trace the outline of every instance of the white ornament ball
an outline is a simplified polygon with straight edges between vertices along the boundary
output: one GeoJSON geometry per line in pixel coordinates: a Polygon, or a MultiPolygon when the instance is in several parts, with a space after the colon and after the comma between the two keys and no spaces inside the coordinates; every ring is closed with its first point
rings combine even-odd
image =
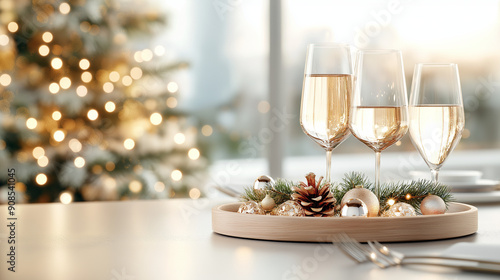
{"type": "Polygon", "coordinates": [[[444,201],[438,196],[434,195],[428,195],[427,197],[422,200],[420,207],[421,212],[424,216],[425,215],[444,214],[446,211],[446,205],[444,201]]]}
{"type": "Polygon", "coordinates": [[[267,194],[263,200],[261,202],[261,207],[266,211],[271,211],[276,205],[276,204],[273,198],[268,194],[267,194]]]}

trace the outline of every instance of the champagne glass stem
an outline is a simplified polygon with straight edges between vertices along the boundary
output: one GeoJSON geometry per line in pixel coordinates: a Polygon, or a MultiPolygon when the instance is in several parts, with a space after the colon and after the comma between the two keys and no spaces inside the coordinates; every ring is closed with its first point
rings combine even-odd
{"type": "Polygon", "coordinates": [[[378,150],[376,153],[375,151],[375,161],[376,159],[375,166],[375,189],[377,198],[380,198],[380,159],[381,154],[378,150]]]}
{"type": "Polygon", "coordinates": [[[435,186],[437,186],[438,180],[439,170],[437,169],[431,169],[431,174],[432,180],[435,186]]]}
{"type": "Polygon", "coordinates": [[[327,150],[326,153],[326,182],[330,182],[331,164],[331,158],[332,152],[331,150],[327,150]]]}

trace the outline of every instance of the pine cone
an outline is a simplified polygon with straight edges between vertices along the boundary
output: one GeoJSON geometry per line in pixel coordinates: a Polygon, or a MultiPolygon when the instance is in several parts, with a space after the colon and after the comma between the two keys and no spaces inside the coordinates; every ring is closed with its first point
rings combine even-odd
{"type": "Polygon", "coordinates": [[[326,183],[321,188],[321,182],[324,177],[319,178],[318,182],[315,181],[315,173],[310,173],[306,175],[307,183],[300,182],[298,187],[293,187],[294,192],[292,195],[293,200],[299,202],[304,209],[306,216],[313,216],[317,217],[328,216],[333,216],[335,209],[334,210],[336,200],[330,190],[330,183],[326,183]]]}

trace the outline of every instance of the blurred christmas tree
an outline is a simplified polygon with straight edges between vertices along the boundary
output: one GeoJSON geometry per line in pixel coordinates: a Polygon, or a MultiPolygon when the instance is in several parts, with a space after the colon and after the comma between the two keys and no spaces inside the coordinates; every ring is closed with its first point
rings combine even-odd
{"type": "Polygon", "coordinates": [[[128,8],[120,8],[119,3],[109,0],[72,0],[65,2],[50,0],[34,0],[30,3],[13,0],[1,0],[0,57],[0,186],[6,186],[7,168],[16,168],[16,191],[24,193],[28,201],[34,202],[125,199],[182,196],[190,192],[190,197],[198,197],[201,193],[193,186],[199,186],[206,164],[197,147],[197,122],[176,109],[179,85],[170,79],[173,73],[187,64],[161,60],[165,49],[161,46],[134,51],[134,43],[149,41],[157,30],[165,26],[166,18],[153,9],[147,9],[144,4],[127,2],[128,8]]]}

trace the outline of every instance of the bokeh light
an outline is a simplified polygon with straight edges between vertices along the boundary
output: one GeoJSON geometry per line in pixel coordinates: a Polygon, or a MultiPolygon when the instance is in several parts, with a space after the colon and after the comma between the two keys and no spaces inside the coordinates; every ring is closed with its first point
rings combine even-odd
{"type": "Polygon", "coordinates": [[[59,84],[61,88],[66,89],[70,88],[71,84],[71,80],[67,77],[63,77],[62,79],[61,77],[59,84]]]}
{"type": "Polygon", "coordinates": [[[83,97],[87,95],[88,91],[87,87],[83,86],[85,85],[81,85],[77,87],[76,92],[78,96],[83,97]]]}
{"type": "Polygon", "coordinates": [[[109,101],[105,103],[105,110],[108,112],[113,112],[116,108],[116,106],[114,102],[110,101],[109,101]]]}
{"type": "Polygon", "coordinates": [[[163,192],[165,189],[165,184],[162,182],[158,182],[160,181],[156,182],[154,185],[154,188],[156,192],[163,192]]]}
{"type": "Polygon", "coordinates": [[[150,121],[153,125],[157,125],[161,124],[162,120],[162,118],[161,114],[157,113],[152,113],[150,117],[150,121]]]}
{"type": "Polygon", "coordinates": [[[198,199],[201,195],[201,194],[200,190],[196,188],[192,188],[189,192],[189,197],[192,199],[198,199]]]}
{"type": "Polygon", "coordinates": [[[124,145],[125,149],[130,150],[132,150],[133,149],[135,145],[135,141],[132,139],[129,138],[124,141],[124,145]]]}
{"type": "Polygon", "coordinates": [[[174,170],[171,172],[171,176],[172,180],[176,181],[180,181],[181,180],[183,175],[181,171],[179,170],[174,170]]]}
{"type": "Polygon", "coordinates": [[[142,186],[141,182],[140,182],[136,180],[132,180],[129,184],[129,190],[134,193],[138,193],[142,190],[142,186]]]}
{"type": "Polygon", "coordinates": [[[62,204],[69,204],[73,201],[73,197],[71,193],[67,191],[61,193],[59,198],[62,204]]]}
{"type": "Polygon", "coordinates": [[[7,25],[7,29],[12,33],[17,32],[19,28],[18,24],[15,22],[11,22],[7,25]]]}
{"type": "Polygon", "coordinates": [[[209,125],[204,125],[201,130],[201,131],[204,136],[208,136],[212,135],[213,131],[213,128],[209,125]]]}
{"type": "Polygon", "coordinates": [[[53,36],[52,33],[47,31],[48,32],[44,32],[42,35],[42,39],[45,43],[49,43],[53,40],[53,36]]]}
{"type": "Polygon", "coordinates": [[[88,119],[92,121],[95,121],[98,117],[99,114],[98,114],[97,110],[93,109],[90,109],[87,114],[88,119]]]}
{"type": "Polygon", "coordinates": [[[53,139],[58,142],[62,142],[63,141],[65,137],[65,133],[61,130],[56,130],[53,134],[53,139]]]}
{"type": "Polygon", "coordinates": [[[167,90],[171,93],[175,93],[177,92],[179,88],[177,83],[173,82],[169,82],[167,85],[167,90]]]}
{"type": "Polygon", "coordinates": [[[140,69],[142,68],[137,67],[133,67],[130,71],[130,76],[134,79],[136,80],[141,78],[143,74],[142,70],[140,69]]]}
{"type": "Polygon", "coordinates": [[[74,138],[70,140],[68,144],[70,148],[73,152],[77,153],[81,151],[83,147],[81,142],[77,139],[74,138]]]}
{"type": "Polygon", "coordinates": [[[50,52],[50,50],[48,46],[46,45],[41,45],[38,50],[40,55],[43,56],[47,56],[50,52]]]}
{"type": "Polygon", "coordinates": [[[32,154],[35,159],[39,159],[41,157],[45,155],[45,151],[42,147],[38,146],[33,149],[32,154]]]}
{"type": "Polygon", "coordinates": [[[78,168],[81,168],[85,166],[85,162],[86,163],[84,158],[82,157],[76,157],[74,161],[74,165],[78,168]]]}
{"type": "Polygon", "coordinates": [[[114,89],[114,85],[110,82],[105,82],[107,83],[104,83],[103,87],[103,91],[107,93],[111,93],[114,89]]]}
{"type": "Polygon", "coordinates": [[[174,142],[177,144],[183,144],[185,142],[186,138],[184,134],[182,133],[178,133],[174,135],[174,142]]]}
{"type": "Polygon", "coordinates": [[[64,2],[59,5],[59,10],[61,14],[68,14],[71,10],[71,8],[69,4],[65,2],[64,2]]]}
{"type": "Polygon", "coordinates": [[[42,186],[46,184],[48,180],[47,176],[43,173],[39,173],[36,177],[35,180],[38,185],[42,186]]]}
{"type": "Polygon", "coordinates": [[[49,87],[49,92],[52,92],[50,93],[55,94],[59,92],[60,88],[59,84],[54,82],[50,84],[49,87]]]}
{"type": "Polygon", "coordinates": [[[199,150],[195,148],[191,148],[188,152],[188,156],[191,160],[195,160],[199,158],[200,156],[200,152],[199,150]]]}
{"type": "Polygon", "coordinates": [[[63,64],[63,61],[59,58],[57,57],[52,59],[51,64],[52,68],[57,70],[62,68],[63,64]]]}
{"type": "Polygon", "coordinates": [[[0,84],[3,86],[7,86],[11,84],[12,79],[10,75],[5,73],[1,75],[0,76],[0,84]]]}
{"type": "Polygon", "coordinates": [[[79,67],[83,70],[87,70],[90,66],[90,64],[89,60],[84,58],[85,59],[81,59],[79,63],[79,67]]]}
{"type": "Polygon", "coordinates": [[[61,112],[57,111],[54,111],[52,114],[52,119],[56,121],[60,120],[62,116],[61,112]]]}
{"type": "Polygon", "coordinates": [[[34,118],[28,118],[26,122],[26,125],[28,129],[35,129],[37,126],[37,120],[34,118]]]}
{"type": "Polygon", "coordinates": [[[48,165],[49,161],[48,157],[46,156],[42,156],[38,158],[37,163],[40,167],[46,167],[48,165]]]}

